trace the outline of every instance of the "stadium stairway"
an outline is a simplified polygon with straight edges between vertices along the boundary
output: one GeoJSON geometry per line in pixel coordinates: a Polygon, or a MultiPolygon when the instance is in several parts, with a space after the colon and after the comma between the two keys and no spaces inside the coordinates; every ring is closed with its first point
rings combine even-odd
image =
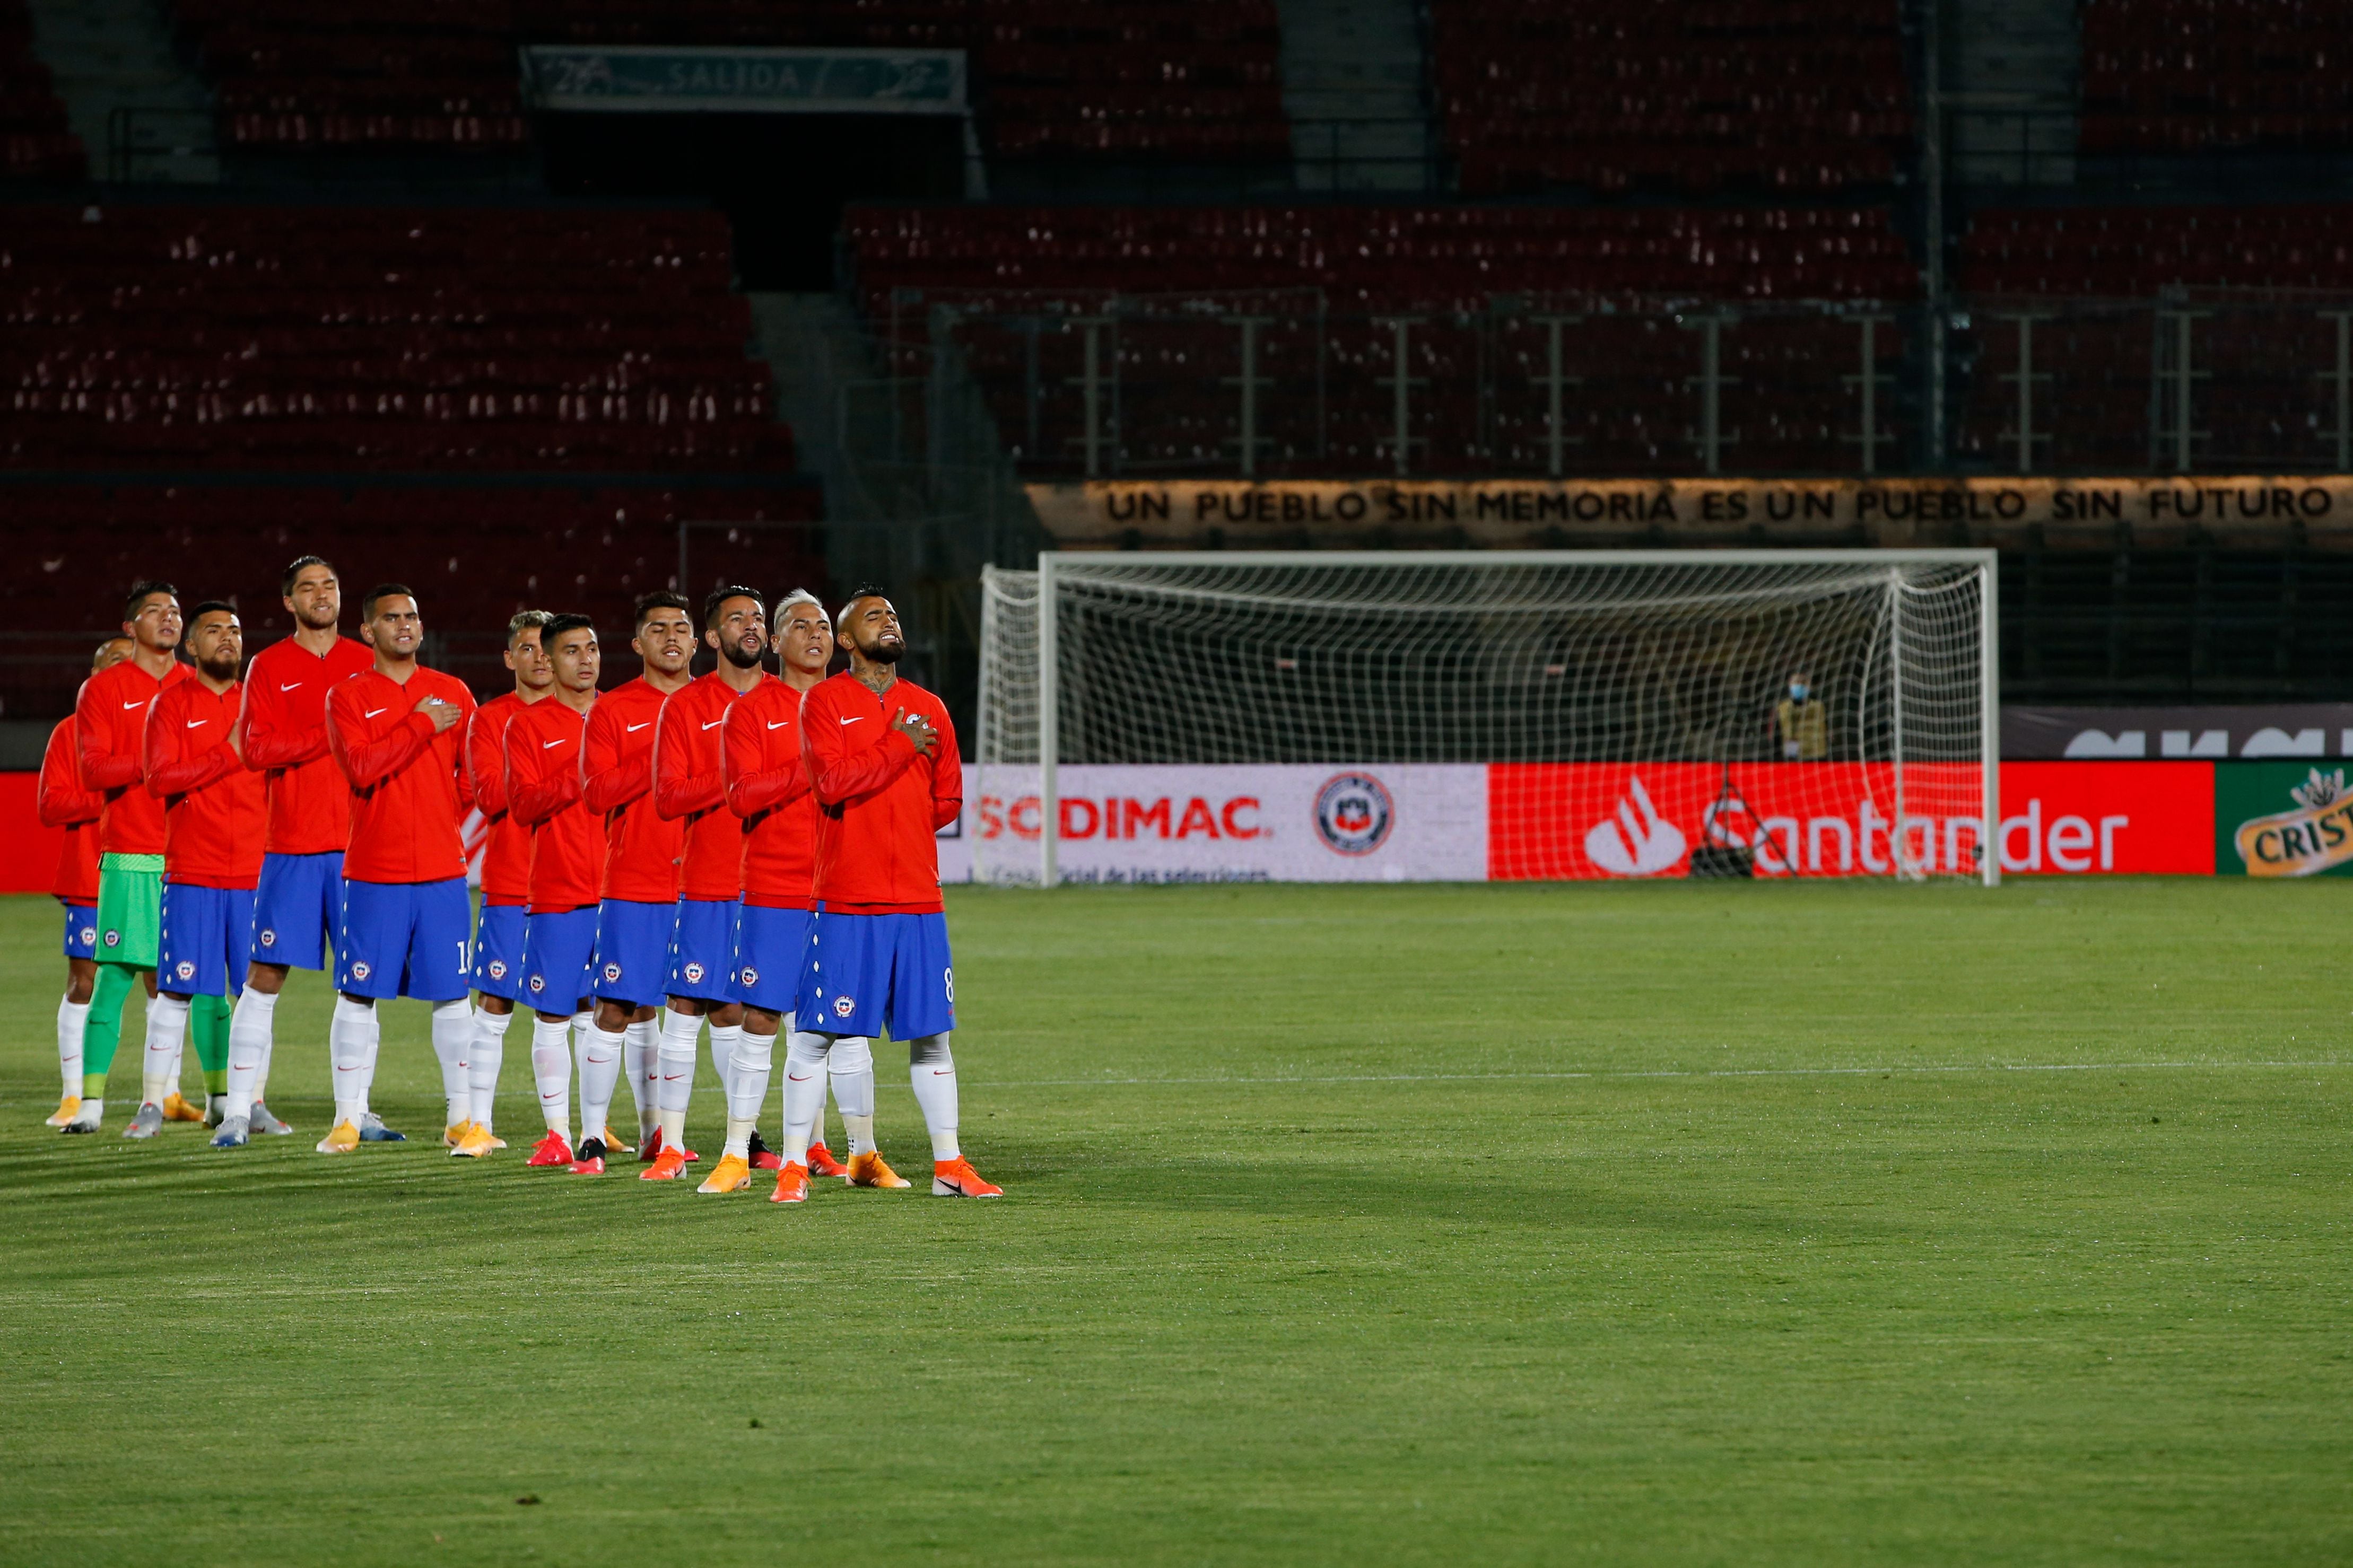
{"type": "Polygon", "coordinates": [[[66,103],[70,122],[88,152],[93,174],[108,178],[111,122],[117,110],[132,110],[124,130],[147,152],[136,161],[132,177],[173,184],[216,184],[221,177],[217,156],[211,150],[211,96],[180,58],[162,9],[151,0],[28,0],[36,48],[66,103]]]}
{"type": "Polygon", "coordinates": [[[1300,191],[1417,191],[1434,188],[1432,155],[1437,142],[1424,100],[1425,65],[1419,22],[1413,0],[1280,0],[1283,103],[1291,121],[1295,184],[1300,191]]]}
{"type": "Polygon", "coordinates": [[[1961,184],[1982,185],[2073,185],[2079,132],[2078,79],[2081,49],[2075,0],[1974,0],[1955,13],[1951,139],[1952,173],[1961,184]]]}

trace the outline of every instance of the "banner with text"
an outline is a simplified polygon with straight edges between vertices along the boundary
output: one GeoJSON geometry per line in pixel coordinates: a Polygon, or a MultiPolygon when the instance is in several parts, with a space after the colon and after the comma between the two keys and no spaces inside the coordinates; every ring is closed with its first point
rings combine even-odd
{"type": "Polygon", "coordinates": [[[965,52],[958,50],[544,47],[526,47],[522,53],[529,100],[538,109],[560,111],[920,114],[963,114],[966,110],[965,52]]]}

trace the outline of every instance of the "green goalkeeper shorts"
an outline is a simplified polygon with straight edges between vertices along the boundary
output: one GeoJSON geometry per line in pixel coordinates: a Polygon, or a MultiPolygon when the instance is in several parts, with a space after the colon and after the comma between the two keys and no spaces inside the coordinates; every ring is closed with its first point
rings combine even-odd
{"type": "Polygon", "coordinates": [[[158,961],[163,857],[109,853],[101,857],[97,916],[98,936],[94,957],[100,962],[152,970],[158,961]]]}

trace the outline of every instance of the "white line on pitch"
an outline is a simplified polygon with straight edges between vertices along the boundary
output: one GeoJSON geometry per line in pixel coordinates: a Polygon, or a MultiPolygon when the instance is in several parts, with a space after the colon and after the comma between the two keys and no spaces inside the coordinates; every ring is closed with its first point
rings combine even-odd
{"type": "Polygon", "coordinates": [[[1484,1074],[1388,1074],[1201,1078],[1117,1078],[1048,1079],[982,1079],[976,1087],[1277,1086],[1292,1084],[1461,1081],[1466,1082],[1616,1079],[1721,1079],[1768,1077],[1926,1075],[2006,1072],[2038,1073],[2170,1070],[2303,1069],[2340,1068],[2353,1064],[2333,1060],[2293,1061],[2231,1061],[2101,1062],[2054,1064],[1991,1064],[1905,1065],[1739,1069],[1596,1069],[1484,1074]]]}

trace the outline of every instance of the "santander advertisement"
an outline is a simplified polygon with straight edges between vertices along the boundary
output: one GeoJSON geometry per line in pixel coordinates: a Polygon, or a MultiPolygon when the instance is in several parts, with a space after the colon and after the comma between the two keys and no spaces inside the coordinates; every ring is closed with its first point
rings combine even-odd
{"type": "MultiPolygon", "coordinates": [[[[1891,765],[1822,763],[1721,765],[1694,763],[1304,766],[1071,765],[1059,770],[1060,874],[1068,882],[1592,879],[1687,876],[1693,850],[1714,845],[1738,848],[1757,877],[1889,874],[1900,859],[1934,873],[1974,874],[1985,847],[1974,765],[1909,765],[1899,795],[1891,765]]],[[[2215,843],[2213,768],[2176,763],[2038,763],[2004,765],[1997,850],[2006,874],[2213,873],[2215,843]]],[[[1043,816],[1036,769],[968,769],[965,814],[940,837],[943,880],[1036,880],[1043,816]]]]}

